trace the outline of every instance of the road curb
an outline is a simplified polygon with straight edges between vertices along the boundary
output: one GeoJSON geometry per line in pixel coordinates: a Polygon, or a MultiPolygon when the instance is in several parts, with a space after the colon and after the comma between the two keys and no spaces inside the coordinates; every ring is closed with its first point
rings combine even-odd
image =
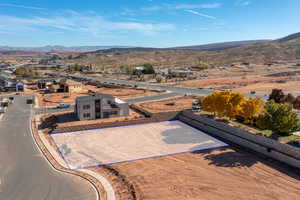
{"type": "Polygon", "coordinates": [[[80,177],[86,180],[91,184],[95,191],[97,195],[97,200],[112,200],[107,198],[107,194],[101,181],[89,173],[88,174],[88,170],[85,171],[80,173],[73,170],[70,170],[65,168],[58,163],[50,152],[46,147],[40,138],[38,134],[34,131],[33,130],[33,119],[35,119],[36,118],[31,116],[29,120],[30,125],[29,127],[31,134],[32,137],[35,144],[38,148],[41,153],[43,154],[47,161],[50,166],[56,171],[60,173],[67,173],[71,175],[75,175],[80,177]],[[57,167],[55,163],[53,163],[49,157],[50,154],[57,163],[59,167],[57,167]],[[40,142],[37,141],[39,138],[40,142]],[[90,176],[91,177],[86,177],[86,176],[90,176]]]}

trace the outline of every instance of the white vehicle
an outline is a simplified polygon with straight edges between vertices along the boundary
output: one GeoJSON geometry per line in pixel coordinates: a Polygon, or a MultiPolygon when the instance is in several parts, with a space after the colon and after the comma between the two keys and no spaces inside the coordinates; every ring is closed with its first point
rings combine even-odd
{"type": "Polygon", "coordinates": [[[5,111],[7,110],[3,107],[0,107],[0,114],[3,113],[7,112],[5,111]]]}

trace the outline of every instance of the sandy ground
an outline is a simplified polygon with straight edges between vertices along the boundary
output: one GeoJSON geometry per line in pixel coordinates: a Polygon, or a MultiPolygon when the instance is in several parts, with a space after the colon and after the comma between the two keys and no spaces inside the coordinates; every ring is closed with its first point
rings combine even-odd
{"type": "Polygon", "coordinates": [[[84,168],[92,166],[105,165],[112,163],[127,162],[129,161],[174,154],[185,152],[196,151],[211,148],[216,148],[226,146],[226,144],[210,136],[179,121],[164,121],[166,122],[151,123],[127,126],[116,127],[82,131],[51,135],[61,152],[61,153],[71,169],[84,168]]]}
{"type": "Polygon", "coordinates": [[[269,95],[272,91],[272,89],[276,88],[281,89],[285,92],[283,93],[290,93],[296,96],[300,95],[300,81],[288,81],[290,82],[282,83],[263,83],[252,84],[247,86],[234,89],[232,90],[235,91],[245,93],[251,93],[249,92],[254,91],[259,95],[269,95]]]}
{"type": "MultiPolygon", "coordinates": [[[[124,88],[99,88],[92,86],[86,85],[88,86],[84,86],[83,91],[85,92],[77,93],[60,93],[40,94],[39,97],[39,105],[42,107],[51,107],[56,106],[61,103],[75,104],[75,101],[77,97],[90,95],[90,94],[95,93],[99,93],[110,94],[118,98],[123,99],[141,97],[154,95],[158,94],[158,92],[147,90],[142,89],[124,88]]],[[[34,93],[38,93],[38,91],[36,90],[31,90],[31,92],[29,88],[28,92],[34,93]]]]}
{"type": "MultiPolygon", "coordinates": [[[[131,184],[135,189],[137,199],[154,200],[253,200],[294,200],[299,199],[300,191],[300,175],[282,166],[263,160],[252,154],[228,148],[221,150],[216,150],[204,153],[190,153],[158,158],[113,165],[109,166],[115,170],[122,179],[131,184]],[[274,168],[282,170],[282,172],[274,168]]],[[[103,172],[101,167],[91,169],[96,171],[103,172]]],[[[114,185],[117,189],[122,187],[114,185]]],[[[112,179],[113,184],[116,179],[112,179]]],[[[128,198],[119,198],[123,200],[128,198]]]]}
{"type": "Polygon", "coordinates": [[[116,97],[123,99],[134,98],[147,96],[151,96],[159,94],[161,92],[156,91],[152,91],[143,89],[125,88],[108,88],[102,87],[104,88],[98,88],[94,86],[88,85],[85,86],[86,89],[97,93],[101,93],[110,94],[116,97]]]}
{"type": "Polygon", "coordinates": [[[267,83],[276,80],[288,80],[291,78],[289,77],[274,77],[254,76],[239,76],[237,77],[233,77],[227,78],[229,77],[223,78],[217,78],[209,79],[195,80],[187,81],[180,83],[181,86],[195,88],[218,88],[228,86],[232,86],[237,87],[245,85],[260,83],[267,83]]]}
{"type": "Polygon", "coordinates": [[[174,111],[179,110],[190,109],[192,108],[192,104],[193,102],[198,100],[200,98],[197,96],[187,96],[183,97],[180,97],[172,98],[164,100],[150,102],[135,104],[142,108],[150,112],[154,113],[163,112],[174,111]]]}
{"type": "Polygon", "coordinates": [[[38,96],[39,104],[40,107],[52,107],[56,106],[61,103],[75,104],[76,97],[85,96],[90,95],[86,92],[84,93],[57,93],[45,94],[41,94],[38,96]]]}

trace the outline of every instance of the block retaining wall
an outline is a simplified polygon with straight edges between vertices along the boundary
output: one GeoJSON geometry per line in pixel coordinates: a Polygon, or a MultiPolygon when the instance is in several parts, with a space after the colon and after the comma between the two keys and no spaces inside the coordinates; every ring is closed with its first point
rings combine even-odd
{"type": "Polygon", "coordinates": [[[67,132],[80,131],[95,129],[112,127],[129,125],[133,125],[140,124],[149,123],[166,121],[175,119],[175,117],[178,113],[179,112],[173,113],[175,112],[172,112],[168,113],[159,113],[156,115],[149,118],[144,118],[132,120],[128,120],[112,122],[108,122],[93,124],[76,126],[64,127],[55,127],[51,132],[50,130],[49,134],[54,134],[67,132]]]}
{"type": "Polygon", "coordinates": [[[200,129],[210,134],[226,140],[228,141],[250,149],[294,167],[300,169],[300,149],[297,148],[290,145],[279,143],[278,141],[264,137],[265,136],[255,135],[239,128],[229,126],[229,125],[210,119],[200,116],[196,115],[191,112],[183,111],[178,117],[178,119],[190,125],[200,129]]]}

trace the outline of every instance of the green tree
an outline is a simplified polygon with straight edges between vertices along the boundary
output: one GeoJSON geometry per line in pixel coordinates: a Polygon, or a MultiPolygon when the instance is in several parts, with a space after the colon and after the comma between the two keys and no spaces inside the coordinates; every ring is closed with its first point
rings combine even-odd
{"type": "Polygon", "coordinates": [[[25,69],[23,68],[19,68],[17,69],[16,69],[14,73],[15,73],[16,76],[24,76],[25,72],[25,69]]]}
{"type": "Polygon", "coordinates": [[[297,113],[292,110],[293,109],[291,104],[286,103],[284,104],[279,104],[274,102],[276,101],[272,100],[265,104],[265,112],[258,117],[256,123],[256,124],[258,128],[271,130],[275,133],[282,134],[288,134],[296,130],[297,130],[300,125],[299,119],[297,113]]]}
{"type": "Polygon", "coordinates": [[[143,73],[146,74],[154,74],[155,72],[153,67],[152,64],[147,63],[143,65],[145,69],[144,69],[143,73]]]}

